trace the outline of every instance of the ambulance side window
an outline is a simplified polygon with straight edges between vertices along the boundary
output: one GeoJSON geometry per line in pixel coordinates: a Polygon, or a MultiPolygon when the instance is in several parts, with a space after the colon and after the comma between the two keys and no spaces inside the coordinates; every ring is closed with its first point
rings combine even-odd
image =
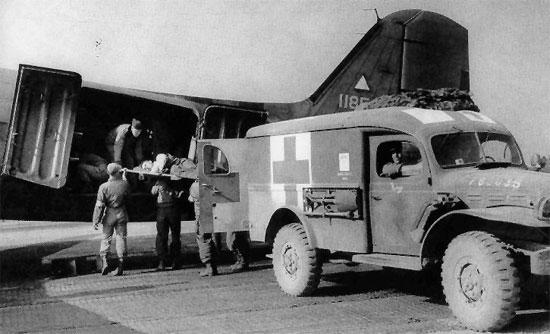
{"type": "Polygon", "coordinates": [[[419,150],[413,143],[406,141],[391,141],[380,144],[377,150],[377,174],[382,177],[396,178],[399,177],[406,177],[421,174],[422,168],[422,158],[419,150]]]}
{"type": "Polygon", "coordinates": [[[206,145],[203,152],[204,164],[204,175],[223,175],[229,173],[229,166],[228,161],[224,153],[218,148],[210,145],[206,145]]]}

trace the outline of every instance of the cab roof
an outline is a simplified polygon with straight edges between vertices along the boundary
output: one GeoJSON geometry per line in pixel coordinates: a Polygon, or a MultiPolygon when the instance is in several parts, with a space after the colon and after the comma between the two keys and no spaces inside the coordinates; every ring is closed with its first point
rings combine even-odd
{"type": "Polygon", "coordinates": [[[467,110],[459,111],[451,111],[435,110],[405,107],[390,107],[375,109],[365,109],[347,112],[308,117],[262,125],[250,129],[247,133],[247,138],[280,135],[347,128],[371,128],[375,130],[384,130],[405,133],[415,136],[430,135],[431,133],[453,131],[481,131],[486,130],[506,133],[510,133],[503,125],[480,113],[467,110]]]}

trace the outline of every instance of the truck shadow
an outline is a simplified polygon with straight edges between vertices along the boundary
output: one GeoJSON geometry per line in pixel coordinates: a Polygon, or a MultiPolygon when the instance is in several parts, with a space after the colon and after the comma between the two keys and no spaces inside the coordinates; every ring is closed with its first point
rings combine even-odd
{"type": "MultiPolygon", "coordinates": [[[[321,276],[321,281],[329,284],[321,284],[316,292],[316,296],[328,296],[347,295],[376,292],[387,293],[399,293],[426,297],[427,302],[442,305],[446,305],[442,287],[440,275],[438,271],[417,272],[398,269],[361,265],[353,267],[348,267],[344,265],[337,265],[333,267],[328,267],[326,272],[321,276]]],[[[534,275],[523,279],[522,288],[520,310],[546,309],[550,311],[550,280],[546,277],[534,275]]]]}
{"type": "Polygon", "coordinates": [[[546,332],[550,331],[550,310],[526,310],[516,315],[516,317],[510,325],[501,330],[502,333],[532,332],[546,332]]]}
{"type": "Polygon", "coordinates": [[[440,279],[435,273],[417,272],[394,269],[382,269],[378,267],[361,265],[356,267],[348,267],[333,273],[335,268],[328,272],[322,275],[321,280],[330,284],[328,285],[322,284],[316,292],[316,296],[330,296],[360,294],[370,292],[386,292],[390,294],[400,293],[427,297],[428,301],[434,303],[443,305],[445,302],[440,283],[440,279]]]}
{"type": "MultiPolygon", "coordinates": [[[[447,306],[441,285],[441,280],[435,272],[417,272],[360,265],[355,267],[347,267],[343,265],[338,265],[333,267],[328,266],[326,273],[322,275],[320,287],[315,291],[314,296],[323,297],[335,297],[345,295],[352,295],[369,294],[371,298],[382,298],[386,296],[405,295],[413,295],[425,297],[425,302],[444,306],[447,306]]],[[[550,286],[548,278],[532,276],[523,283],[524,290],[522,291],[520,308],[511,324],[500,331],[504,333],[545,332],[550,331],[550,286]]]]}

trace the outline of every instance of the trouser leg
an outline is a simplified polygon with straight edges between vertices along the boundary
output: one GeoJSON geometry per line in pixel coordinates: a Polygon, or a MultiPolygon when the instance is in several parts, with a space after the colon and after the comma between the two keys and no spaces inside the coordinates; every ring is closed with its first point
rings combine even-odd
{"type": "Polygon", "coordinates": [[[199,249],[199,254],[201,261],[205,266],[205,269],[198,274],[202,277],[218,275],[215,257],[215,248],[214,244],[212,240],[212,235],[209,233],[204,233],[202,234],[197,234],[197,242],[199,249]]]}
{"type": "Polygon", "coordinates": [[[167,258],[168,248],[168,238],[169,228],[167,220],[165,216],[164,208],[158,208],[157,215],[157,223],[156,250],[159,260],[166,262],[167,258]]]}
{"type": "Polygon", "coordinates": [[[199,274],[201,277],[217,275],[217,271],[215,257],[215,249],[214,244],[212,238],[212,234],[208,233],[200,233],[200,206],[199,202],[195,200],[194,203],[196,230],[197,238],[196,236],[197,243],[199,250],[199,255],[202,263],[205,264],[205,270],[201,271],[199,274]]]}
{"type": "Polygon", "coordinates": [[[241,254],[247,261],[250,254],[250,245],[249,241],[248,232],[244,231],[237,231],[231,232],[230,230],[227,234],[226,242],[229,250],[234,253],[236,252],[241,254]]]}
{"type": "Polygon", "coordinates": [[[108,221],[107,221],[103,224],[102,233],[102,238],[100,246],[100,250],[99,253],[101,257],[103,257],[107,258],[110,252],[111,243],[114,230],[114,224],[108,221]]]}
{"type": "Polygon", "coordinates": [[[101,266],[101,274],[103,275],[107,275],[109,268],[109,266],[107,258],[104,254],[103,256],[101,256],[102,265],[101,266]]]}
{"type": "Polygon", "coordinates": [[[211,233],[204,233],[202,234],[198,234],[196,240],[197,238],[197,243],[199,250],[199,255],[202,263],[206,264],[207,263],[211,263],[215,261],[215,249],[211,233]]]}
{"type": "Polygon", "coordinates": [[[169,216],[169,223],[171,232],[171,236],[170,253],[175,265],[178,265],[180,260],[181,254],[181,222],[179,212],[176,207],[173,207],[169,216]]]}
{"type": "Polygon", "coordinates": [[[116,231],[116,249],[119,260],[123,260],[127,255],[127,223],[128,222],[124,221],[122,222],[118,222],[115,227],[116,231]]]}
{"type": "Polygon", "coordinates": [[[228,231],[227,233],[226,242],[229,249],[235,257],[235,262],[230,269],[233,271],[237,271],[244,270],[248,269],[249,264],[250,246],[248,239],[248,235],[246,231],[228,231]]]}
{"type": "Polygon", "coordinates": [[[212,262],[213,258],[214,244],[212,239],[212,235],[209,233],[200,233],[200,204],[198,201],[194,201],[195,221],[196,232],[197,236],[196,239],[199,250],[199,255],[202,263],[204,264],[212,262]]]}

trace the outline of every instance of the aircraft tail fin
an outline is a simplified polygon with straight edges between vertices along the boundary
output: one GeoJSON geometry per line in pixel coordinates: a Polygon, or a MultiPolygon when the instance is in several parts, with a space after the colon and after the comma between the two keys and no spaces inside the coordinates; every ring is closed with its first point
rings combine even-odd
{"type": "Polygon", "coordinates": [[[452,20],[440,14],[416,9],[397,11],[381,19],[371,28],[351,51],[321,85],[309,98],[311,115],[350,111],[359,105],[380,96],[393,94],[420,89],[429,89],[452,88],[469,91],[468,33],[466,29],[452,20]]]}

